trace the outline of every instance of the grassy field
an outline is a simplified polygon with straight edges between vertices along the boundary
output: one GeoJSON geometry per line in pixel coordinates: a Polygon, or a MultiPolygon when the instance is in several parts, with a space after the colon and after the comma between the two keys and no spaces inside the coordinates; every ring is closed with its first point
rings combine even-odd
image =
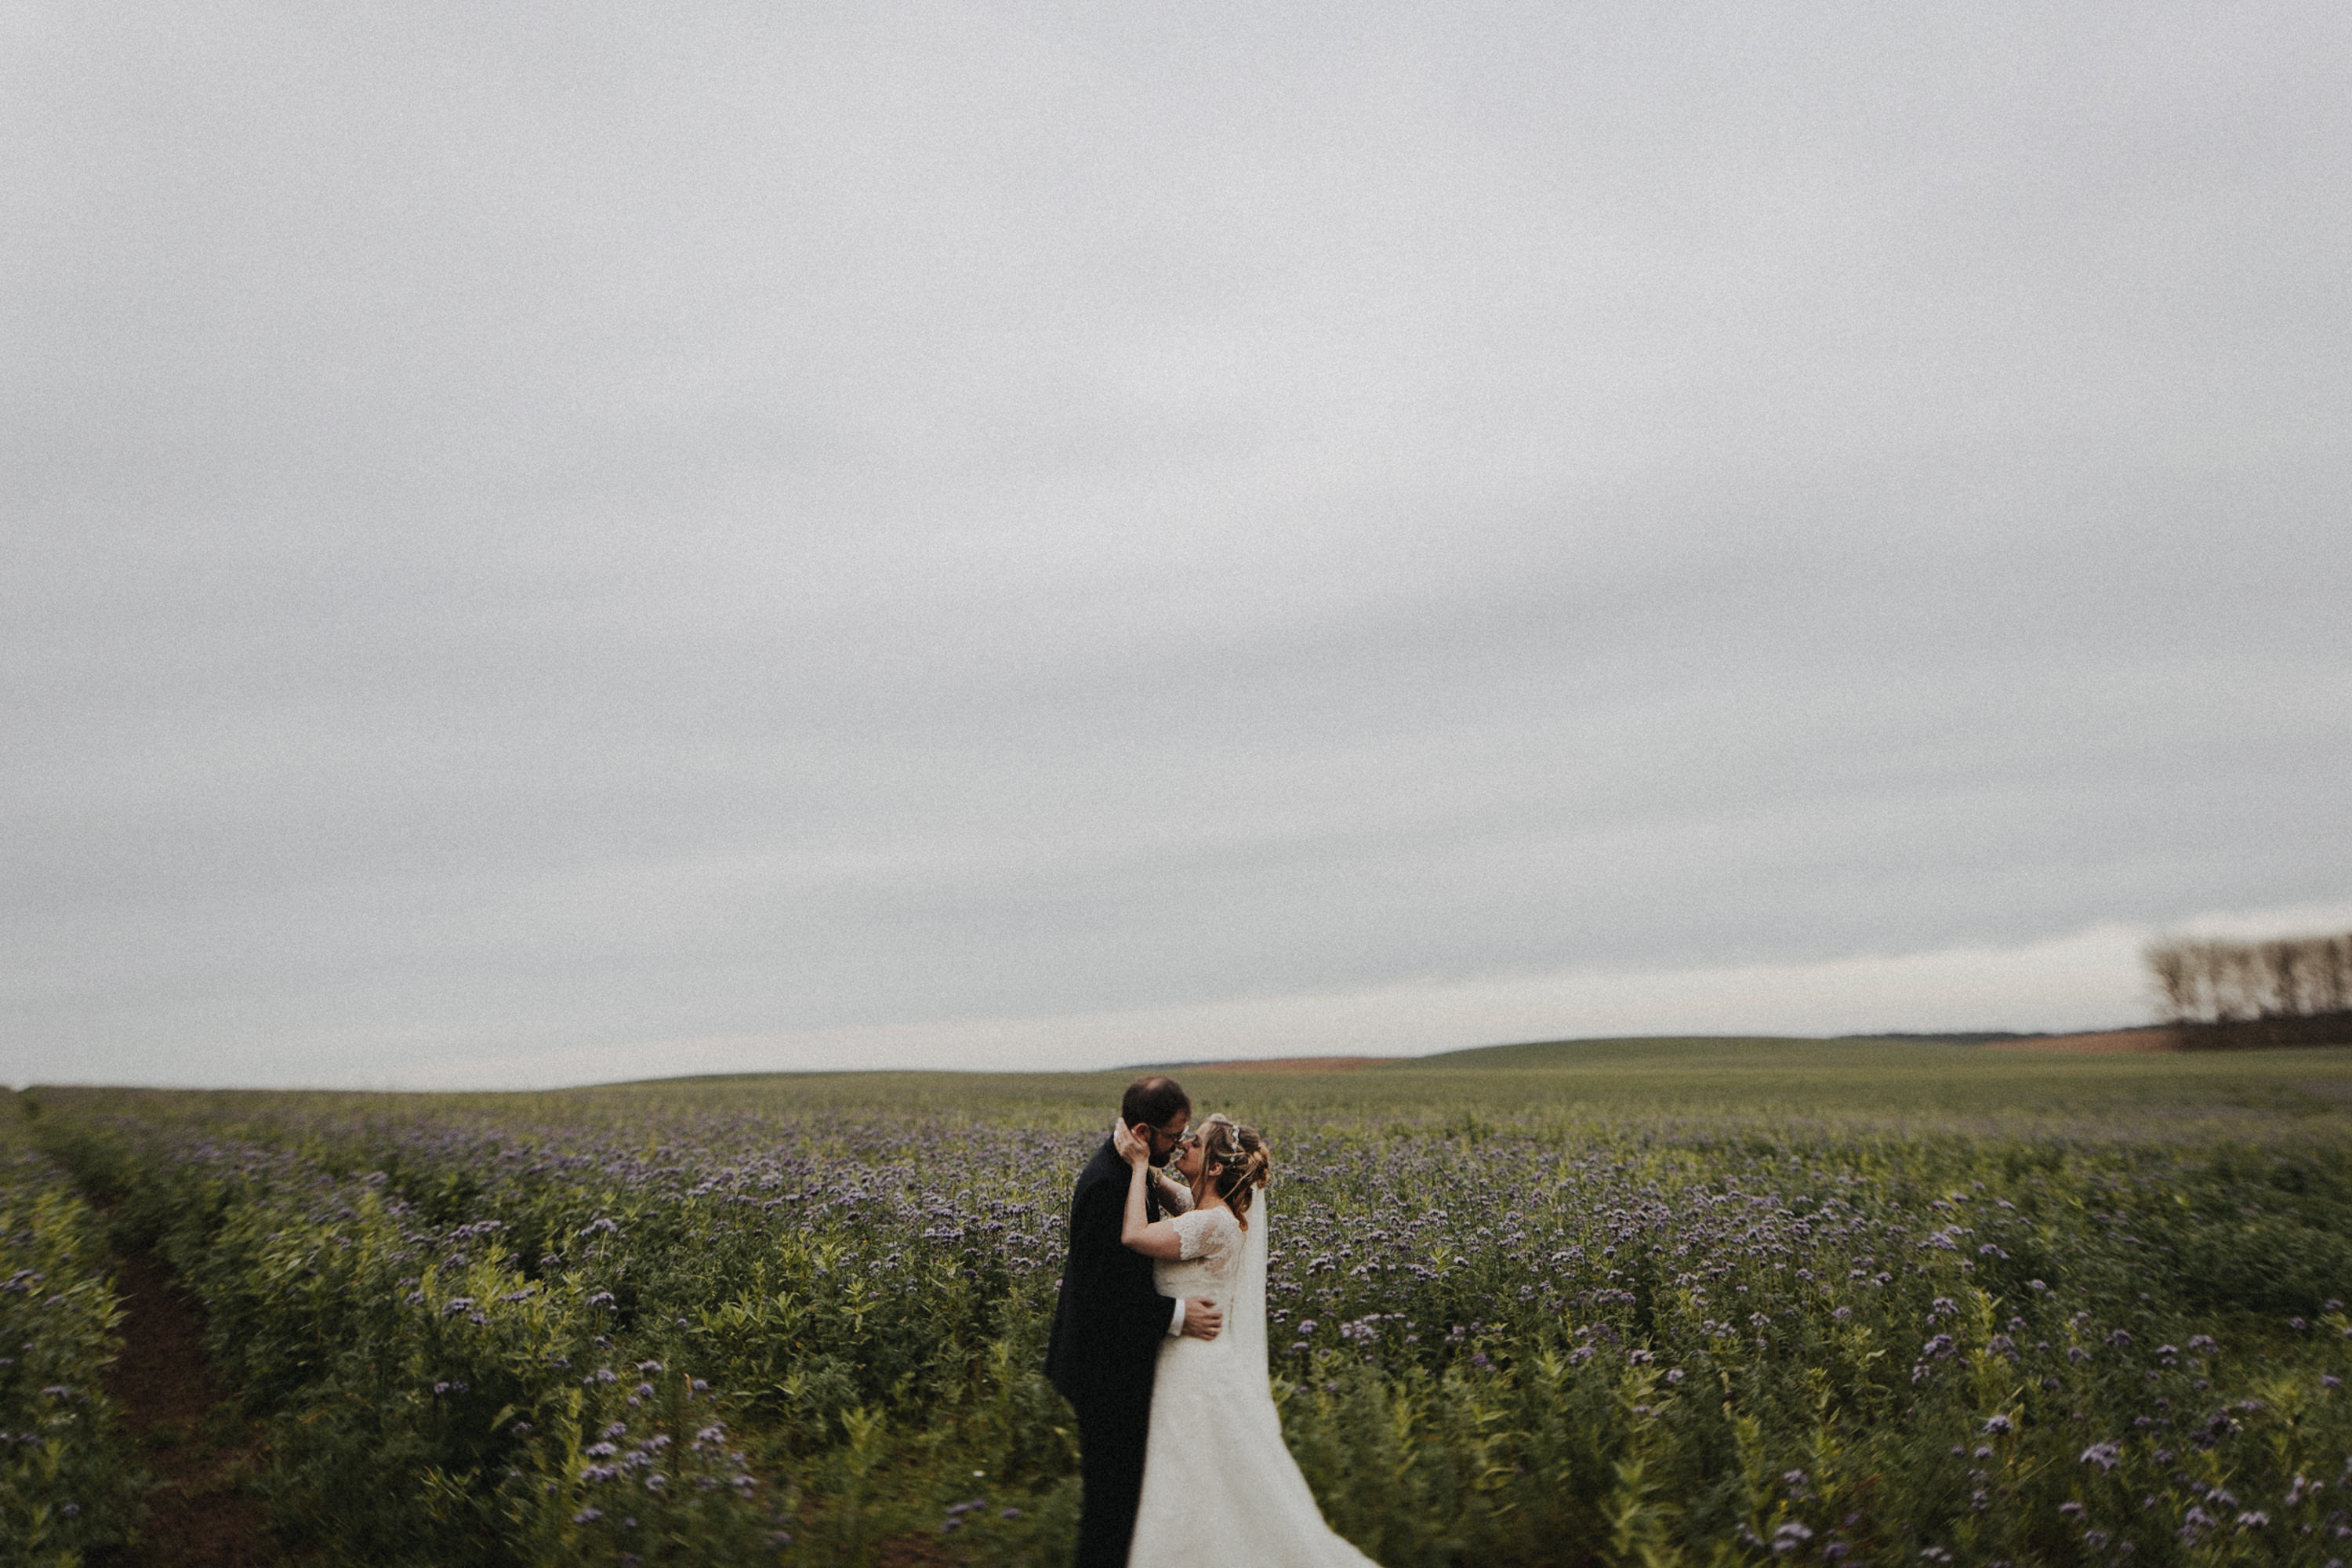
{"type": "MultiPolygon", "coordinates": [[[[1465,1116],[1532,1126],[1633,1119],[1784,1123],[1903,1131],[2126,1127],[2205,1137],[2234,1123],[2254,1138],[2352,1127],[2352,1050],[2084,1056],[2008,1052],[1917,1041],[1699,1037],[1608,1039],[1503,1046],[1330,1072],[1272,1073],[1200,1064],[1172,1068],[1202,1103],[1279,1124],[1283,1116],[1439,1119],[1465,1116]]],[[[1091,1127],[1139,1068],[1097,1074],[891,1073],[730,1076],[603,1086],[541,1099],[554,1106],[784,1107],[952,1111],[966,1105],[987,1114],[1091,1127]]]]}
{"type": "MultiPolygon", "coordinates": [[[[1912,1041],[1648,1040],[1518,1046],[1329,1073],[1184,1068],[1196,1103],[1260,1123],[1275,1141],[1272,1371],[1288,1438],[1333,1523],[1384,1564],[2010,1563],[2331,1563],[2352,1538],[2338,1490],[2351,1480],[2352,1051],[2069,1058],[1912,1041]]],[[[274,1432],[268,1484],[289,1541],[341,1561],[411,1563],[1051,1562],[1066,1555],[1076,1501],[1068,1413],[1037,1375],[1068,1187],[1131,1072],[1081,1075],[782,1075],[621,1084],[547,1094],[455,1096],[38,1089],[24,1125],[113,1213],[117,1242],[163,1255],[207,1303],[219,1365],[274,1432]]]]}
{"type": "Polygon", "coordinates": [[[1987,1131],[2074,1126],[2209,1136],[2235,1125],[2251,1138],[2352,1128],[2352,1049],[2121,1055],[2009,1052],[1923,1041],[1712,1037],[1577,1040],[1494,1047],[1328,1072],[1271,1072],[1205,1063],[1087,1073],[950,1072],[783,1073],[653,1079],[544,1092],[356,1095],[339,1091],[111,1090],[116,1098],[230,1118],[291,1108],[368,1105],[387,1113],[472,1110],[572,1119],[740,1109],[783,1115],[814,1110],[954,1115],[959,1110],[1045,1125],[1088,1127],[1108,1116],[1124,1085],[1144,1069],[1176,1072],[1202,1103],[1278,1124],[1283,1114],[1420,1120],[1470,1116],[1531,1126],[1633,1119],[1783,1123],[1918,1131],[1937,1129],[1987,1131]]]}

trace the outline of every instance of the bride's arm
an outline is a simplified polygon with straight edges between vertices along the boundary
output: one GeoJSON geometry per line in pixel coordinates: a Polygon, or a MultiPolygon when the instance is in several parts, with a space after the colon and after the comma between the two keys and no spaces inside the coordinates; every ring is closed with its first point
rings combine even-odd
{"type": "Polygon", "coordinates": [[[1176,1213],[1189,1212],[1193,1205],[1192,1194],[1188,1187],[1171,1179],[1164,1171],[1154,1168],[1153,1179],[1158,1187],[1160,1199],[1164,1208],[1176,1213]]]}
{"type": "Polygon", "coordinates": [[[1145,1192],[1150,1176],[1147,1145],[1133,1143],[1134,1152],[1129,1154],[1131,1173],[1123,1218],[1121,1243],[1129,1248],[1157,1259],[1175,1260],[1181,1257],[1181,1240],[1172,1220],[1149,1221],[1145,1192]]]}

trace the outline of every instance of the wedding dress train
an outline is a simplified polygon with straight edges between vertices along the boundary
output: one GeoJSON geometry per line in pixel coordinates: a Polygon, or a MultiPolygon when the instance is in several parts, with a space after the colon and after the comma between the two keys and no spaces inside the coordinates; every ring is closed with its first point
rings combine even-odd
{"type": "Polygon", "coordinates": [[[1216,1340],[1171,1338],[1160,1348],[1151,1403],[1145,1472],[1129,1564],[1139,1568],[1377,1568],[1370,1559],[1329,1529],[1284,1440],[1269,1383],[1265,1314],[1268,1226],[1261,1192],[1254,1190],[1247,1229],[1222,1206],[1173,1217],[1182,1244],[1182,1260],[1155,1264],[1156,1287],[1162,1296],[1211,1299],[1225,1310],[1225,1327],[1216,1340]]]}

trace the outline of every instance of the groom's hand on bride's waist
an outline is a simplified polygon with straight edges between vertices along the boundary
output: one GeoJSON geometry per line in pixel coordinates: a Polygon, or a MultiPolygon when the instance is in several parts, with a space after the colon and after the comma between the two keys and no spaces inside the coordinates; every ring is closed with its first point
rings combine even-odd
{"type": "Polygon", "coordinates": [[[1181,1334],[1206,1341],[1214,1339],[1222,1330],[1223,1314],[1212,1301],[1197,1299],[1187,1299],[1185,1305],[1185,1315],[1181,1334]]]}

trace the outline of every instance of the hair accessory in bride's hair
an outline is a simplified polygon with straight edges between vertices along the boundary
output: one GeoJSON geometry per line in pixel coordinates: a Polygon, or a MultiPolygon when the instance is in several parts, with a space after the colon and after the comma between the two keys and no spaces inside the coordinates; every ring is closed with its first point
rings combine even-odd
{"type": "Polygon", "coordinates": [[[1203,1142],[1206,1152],[1220,1164],[1231,1164],[1242,1158],[1238,1125],[1223,1113],[1214,1113],[1203,1124],[1203,1142]]]}

